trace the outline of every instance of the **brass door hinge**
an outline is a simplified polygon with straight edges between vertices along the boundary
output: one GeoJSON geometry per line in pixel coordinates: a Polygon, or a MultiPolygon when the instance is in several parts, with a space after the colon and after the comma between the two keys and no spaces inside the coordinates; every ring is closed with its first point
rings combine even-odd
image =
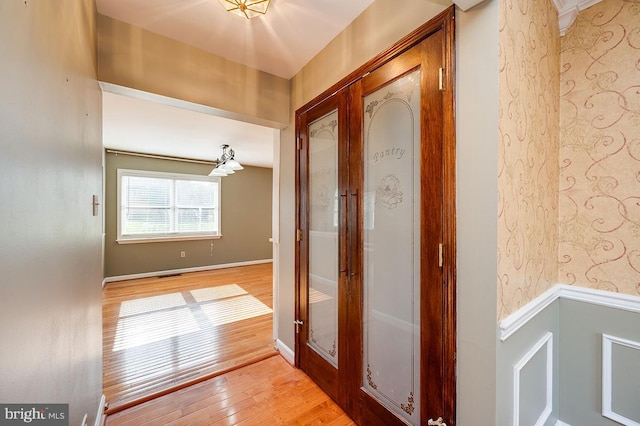
{"type": "Polygon", "coordinates": [[[438,254],[438,261],[439,267],[443,268],[443,257],[444,259],[443,244],[441,243],[439,243],[438,254]]]}
{"type": "Polygon", "coordinates": [[[442,91],[444,90],[444,70],[443,68],[439,68],[439,90],[442,91]]]}
{"type": "Polygon", "coordinates": [[[301,138],[299,137],[297,137],[296,144],[297,150],[300,150],[301,148],[301,138]]]}
{"type": "Polygon", "coordinates": [[[296,241],[298,242],[302,240],[302,231],[301,229],[297,229],[296,232],[296,241]]]}

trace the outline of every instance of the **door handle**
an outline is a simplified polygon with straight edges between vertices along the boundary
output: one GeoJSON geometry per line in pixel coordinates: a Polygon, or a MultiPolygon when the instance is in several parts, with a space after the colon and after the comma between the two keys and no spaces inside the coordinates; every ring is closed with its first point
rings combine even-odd
{"type": "MultiPolygon", "coordinates": [[[[347,273],[348,271],[346,264],[347,251],[349,250],[348,243],[346,249],[340,250],[339,265],[339,273],[347,273]]],[[[347,203],[347,193],[340,193],[340,199],[341,203],[339,211],[339,217],[346,211],[347,203]]],[[[342,240],[340,239],[339,245],[339,249],[342,249],[342,243],[341,245],[342,240]]],[[[342,227],[342,224],[339,225],[342,227]]]]}
{"type": "Polygon", "coordinates": [[[356,257],[352,254],[356,251],[355,242],[358,230],[357,227],[359,205],[358,194],[358,190],[356,190],[350,194],[351,196],[352,203],[355,203],[349,211],[349,233],[350,239],[348,244],[350,253],[349,260],[349,276],[352,277],[356,275],[355,268],[353,264],[354,257],[356,257]]]}
{"type": "Polygon", "coordinates": [[[440,416],[437,420],[429,419],[427,425],[430,426],[447,426],[446,423],[443,422],[443,418],[441,417],[440,416]]]}

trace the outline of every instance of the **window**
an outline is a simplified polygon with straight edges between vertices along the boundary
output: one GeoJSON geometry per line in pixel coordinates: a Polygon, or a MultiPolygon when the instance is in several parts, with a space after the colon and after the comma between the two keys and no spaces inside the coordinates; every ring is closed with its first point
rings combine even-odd
{"type": "Polygon", "coordinates": [[[220,238],[220,177],[215,177],[144,171],[118,169],[118,233],[117,242],[122,243],[147,242],[155,241],[215,238],[220,238]]]}

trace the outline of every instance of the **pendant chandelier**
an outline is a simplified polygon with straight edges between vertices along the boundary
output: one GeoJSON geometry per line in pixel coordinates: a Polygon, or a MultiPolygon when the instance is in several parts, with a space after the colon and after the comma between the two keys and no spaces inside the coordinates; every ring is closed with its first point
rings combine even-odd
{"type": "Polygon", "coordinates": [[[219,1],[227,11],[249,19],[266,14],[270,1],[271,0],[219,0],[219,1]]]}
{"type": "Polygon", "coordinates": [[[245,169],[238,161],[234,159],[235,151],[226,144],[221,146],[223,151],[221,156],[216,160],[216,165],[214,169],[209,173],[209,176],[220,176],[220,177],[235,173],[236,171],[245,169]]]}

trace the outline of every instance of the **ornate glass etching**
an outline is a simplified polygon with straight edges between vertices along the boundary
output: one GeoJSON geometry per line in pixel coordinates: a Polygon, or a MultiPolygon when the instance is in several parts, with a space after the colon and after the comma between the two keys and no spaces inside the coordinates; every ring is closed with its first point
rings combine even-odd
{"type": "Polygon", "coordinates": [[[414,424],[419,424],[419,402],[420,364],[420,108],[420,71],[416,71],[393,82],[364,98],[364,152],[365,160],[364,183],[364,258],[363,365],[367,367],[363,374],[363,387],[388,408],[414,424]]]}
{"type": "Polygon", "coordinates": [[[338,152],[338,112],[335,110],[308,125],[309,139],[309,293],[309,337],[307,343],[311,348],[334,366],[338,366],[338,317],[337,294],[338,264],[338,174],[337,170],[338,152]]]}

